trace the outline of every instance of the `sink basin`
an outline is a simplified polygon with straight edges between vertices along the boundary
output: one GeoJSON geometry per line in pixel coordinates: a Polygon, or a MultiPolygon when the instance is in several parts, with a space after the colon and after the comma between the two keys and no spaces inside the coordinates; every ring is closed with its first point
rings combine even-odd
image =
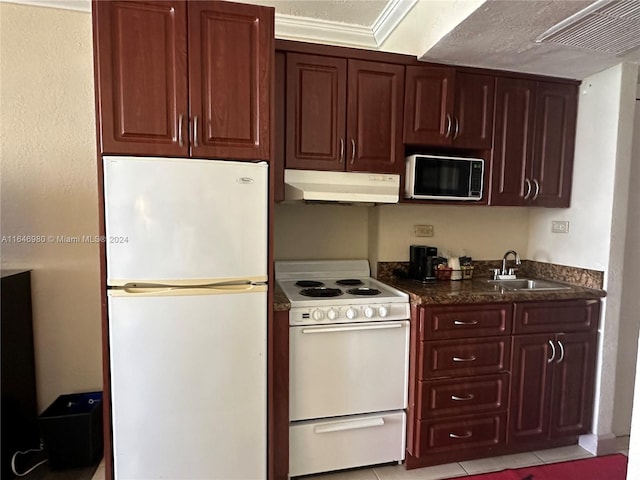
{"type": "Polygon", "coordinates": [[[501,287],[507,290],[511,290],[515,291],[520,290],[532,291],[545,290],[562,290],[571,289],[568,286],[551,281],[534,279],[520,278],[521,279],[498,280],[488,280],[488,283],[501,287]]]}

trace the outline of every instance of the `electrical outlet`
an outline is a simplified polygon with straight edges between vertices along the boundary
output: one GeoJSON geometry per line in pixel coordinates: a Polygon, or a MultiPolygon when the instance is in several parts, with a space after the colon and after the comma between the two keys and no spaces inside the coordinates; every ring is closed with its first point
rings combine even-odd
{"type": "Polygon", "coordinates": [[[569,221],[552,221],[551,228],[552,233],[568,233],[569,229],[569,221]]]}
{"type": "Polygon", "coordinates": [[[414,228],[414,233],[416,237],[433,237],[434,233],[434,229],[433,225],[415,225],[414,228]]]}

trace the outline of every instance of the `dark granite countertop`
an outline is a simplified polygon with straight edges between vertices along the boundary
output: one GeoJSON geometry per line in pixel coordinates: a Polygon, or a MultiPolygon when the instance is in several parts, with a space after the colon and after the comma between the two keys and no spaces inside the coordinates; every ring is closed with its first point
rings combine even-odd
{"type": "Polygon", "coordinates": [[[274,282],[274,288],[273,311],[287,311],[291,308],[289,300],[280,287],[277,282],[274,282]]]}
{"type": "Polygon", "coordinates": [[[434,283],[424,284],[408,279],[401,279],[394,277],[384,277],[378,279],[409,294],[411,303],[416,305],[423,304],[458,304],[508,302],[539,300],[580,299],[600,298],[606,296],[606,291],[574,285],[564,283],[570,288],[564,290],[510,291],[498,288],[484,279],[478,279],[455,281],[438,281],[434,283]]]}
{"type": "MultiPolygon", "coordinates": [[[[601,288],[603,283],[603,272],[567,266],[524,260],[517,277],[551,280],[563,284],[570,288],[563,290],[513,291],[502,290],[487,282],[490,269],[500,266],[500,261],[484,261],[474,262],[475,270],[479,275],[474,275],[473,279],[456,281],[438,281],[424,285],[414,280],[396,277],[393,272],[399,270],[406,273],[408,262],[378,262],[378,280],[406,292],[410,297],[411,304],[459,304],[549,300],[603,298],[607,293],[601,288]]],[[[287,311],[291,308],[289,301],[276,282],[274,292],[274,311],[287,311]]]]}

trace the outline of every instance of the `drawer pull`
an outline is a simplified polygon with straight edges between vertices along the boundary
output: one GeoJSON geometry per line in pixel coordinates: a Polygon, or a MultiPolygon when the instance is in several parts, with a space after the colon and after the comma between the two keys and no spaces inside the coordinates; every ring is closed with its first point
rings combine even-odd
{"type": "Polygon", "coordinates": [[[451,395],[451,400],[458,401],[467,401],[472,400],[476,397],[475,396],[474,394],[468,394],[464,396],[451,395]]]}
{"type": "Polygon", "coordinates": [[[449,436],[450,438],[457,439],[467,439],[472,437],[472,432],[470,431],[466,431],[464,434],[460,435],[454,433],[450,433],[449,436]]]}
{"type": "Polygon", "coordinates": [[[468,321],[462,320],[454,320],[454,325],[459,326],[471,326],[479,324],[477,320],[466,320],[468,321]]]}
{"type": "Polygon", "coordinates": [[[476,360],[476,356],[473,356],[473,355],[469,357],[454,357],[451,359],[455,362],[472,362],[476,360]]]}
{"type": "Polygon", "coordinates": [[[385,426],[384,418],[380,417],[371,418],[347,421],[333,422],[325,424],[317,425],[314,428],[314,432],[318,434],[350,430],[367,428],[381,426],[385,426]]]}

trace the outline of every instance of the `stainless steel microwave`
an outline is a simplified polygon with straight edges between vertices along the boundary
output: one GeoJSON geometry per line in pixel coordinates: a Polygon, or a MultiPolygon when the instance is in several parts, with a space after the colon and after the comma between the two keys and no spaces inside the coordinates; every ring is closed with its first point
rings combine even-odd
{"type": "Polygon", "coordinates": [[[484,178],[484,160],[476,158],[458,157],[434,155],[417,154],[406,157],[405,198],[413,199],[472,201],[478,201],[482,199],[484,178]]]}

